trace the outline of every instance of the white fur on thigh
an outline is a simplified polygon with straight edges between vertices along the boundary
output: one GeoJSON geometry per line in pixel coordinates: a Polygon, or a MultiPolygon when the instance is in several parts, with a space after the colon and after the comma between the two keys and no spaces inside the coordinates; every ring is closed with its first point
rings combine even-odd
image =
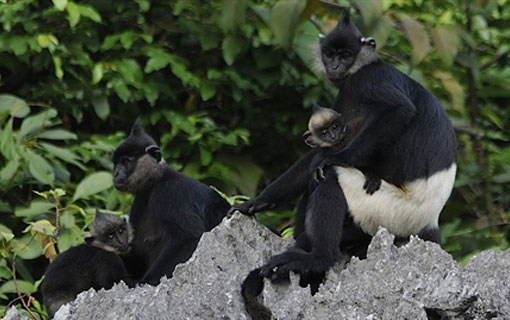
{"type": "Polygon", "coordinates": [[[362,172],[354,168],[336,167],[339,183],[344,192],[350,213],[355,223],[371,236],[377,232],[379,225],[385,228],[390,232],[399,236],[406,236],[417,233],[425,227],[438,227],[438,219],[440,213],[451,193],[455,179],[456,165],[454,162],[450,167],[438,172],[427,178],[420,178],[405,185],[405,191],[383,180],[380,189],[370,196],[363,187],[365,178],[362,172]]]}

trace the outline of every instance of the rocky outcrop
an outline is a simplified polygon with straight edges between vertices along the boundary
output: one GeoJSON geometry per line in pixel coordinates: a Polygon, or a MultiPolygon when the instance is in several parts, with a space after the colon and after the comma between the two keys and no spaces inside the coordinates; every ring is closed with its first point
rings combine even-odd
{"type": "MultiPolygon", "coordinates": [[[[328,273],[327,279],[315,296],[311,296],[309,288],[299,288],[297,276],[293,275],[289,284],[274,284],[267,280],[260,299],[272,312],[276,319],[506,319],[510,319],[510,251],[503,252],[485,251],[472,258],[464,269],[451,256],[435,244],[412,238],[408,244],[398,248],[393,245],[393,237],[385,230],[381,228],[370,244],[367,260],[351,259],[344,268],[339,264],[328,273]]],[[[58,320],[90,319],[248,319],[240,293],[240,285],[250,270],[261,265],[272,255],[282,251],[293,242],[279,238],[253,219],[236,214],[210,232],[204,234],[196,252],[188,262],[177,267],[173,279],[164,279],[158,287],[144,286],[131,289],[122,284],[114,286],[111,290],[89,291],[81,293],[75,301],[61,308],[54,318],[58,320]]],[[[13,310],[5,319],[19,319],[13,310]]]]}

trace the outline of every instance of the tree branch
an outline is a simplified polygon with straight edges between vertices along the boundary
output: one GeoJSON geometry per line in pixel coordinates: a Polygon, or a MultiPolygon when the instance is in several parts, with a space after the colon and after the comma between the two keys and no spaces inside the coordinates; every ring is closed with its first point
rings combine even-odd
{"type": "Polygon", "coordinates": [[[20,291],[17,283],[16,274],[16,257],[13,258],[12,267],[13,281],[18,297],[21,302],[23,306],[32,317],[34,320],[38,320],[38,317],[36,317],[27,304],[24,299],[20,291]]]}
{"type": "MultiPolygon", "coordinates": [[[[479,135],[473,137],[473,147],[476,157],[476,161],[479,169],[481,182],[482,194],[486,212],[489,217],[493,211],[492,200],[492,196],[489,185],[489,177],[487,159],[483,145],[481,136],[479,135]]],[[[472,130],[480,131],[481,123],[478,104],[478,99],[475,78],[473,69],[469,67],[466,68],[467,80],[467,99],[468,113],[470,118],[472,130]]],[[[466,12],[466,30],[470,35],[472,31],[472,10],[470,0],[465,0],[466,12]]],[[[468,54],[472,54],[472,49],[468,46],[468,54]]]]}
{"type": "Polygon", "coordinates": [[[509,49],[497,56],[496,57],[480,66],[480,71],[482,71],[488,68],[492,65],[496,63],[510,55],[510,49],[509,49]]]}

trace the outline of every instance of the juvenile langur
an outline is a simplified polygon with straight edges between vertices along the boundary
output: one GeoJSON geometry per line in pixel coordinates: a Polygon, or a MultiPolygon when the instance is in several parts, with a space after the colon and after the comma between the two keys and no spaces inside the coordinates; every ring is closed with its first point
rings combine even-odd
{"type": "MultiPolygon", "coordinates": [[[[332,109],[324,108],[317,105],[313,105],[313,113],[308,124],[308,131],[304,132],[305,143],[314,148],[320,148],[319,154],[322,155],[321,166],[318,170],[316,178],[320,181],[325,179],[323,171],[324,166],[332,164],[329,159],[334,157],[334,155],[342,150],[344,139],[348,130],[348,126],[343,123],[343,119],[341,114],[332,109]]],[[[364,173],[366,179],[363,187],[368,194],[372,194],[380,188],[381,183],[381,179],[362,168],[357,168],[364,173]]],[[[339,162],[334,164],[341,165],[339,162]]]]}
{"type": "Polygon", "coordinates": [[[306,154],[255,198],[232,208],[248,215],[274,207],[286,200],[303,195],[297,211],[295,233],[296,245],[284,252],[271,258],[261,269],[261,275],[275,279],[288,277],[288,271],[298,272],[306,280],[323,274],[340,258],[340,249],[349,242],[357,243],[356,237],[373,236],[381,225],[400,238],[416,235],[423,239],[439,243],[440,237],[438,222],[439,215],[451,193],[455,179],[456,165],[456,139],[452,125],[446,113],[436,98],[421,85],[400,71],[382,61],[375,52],[374,42],[362,36],[346,13],[332,31],[320,40],[320,54],[328,79],[340,89],[332,108],[341,114],[344,122],[348,127],[341,150],[331,158],[323,159],[316,148],[306,154]],[[365,178],[359,167],[381,179],[380,189],[372,195],[366,193],[363,189],[365,178]],[[324,182],[316,183],[314,178],[324,175],[324,182]]]}
{"type": "Polygon", "coordinates": [[[85,238],[86,243],[73,247],[62,253],[48,266],[41,288],[44,303],[51,319],[61,306],[75,299],[78,293],[92,288],[96,290],[103,289],[109,289],[116,283],[123,281],[132,286],[134,282],[127,271],[120,256],[128,253],[130,249],[130,244],[133,238],[133,230],[126,220],[115,215],[102,213],[96,209],[96,215],[90,229],[90,235],[85,238]]]}
{"type": "Polygon", "coordinates": [[[219,224],[230,208],[228,202],[212,189],[201,183],[174,170],[165,163],[160,150],[153,138],[144,132],[137,120],[129,135],[115,150],[113,154],[114,171],[113,182],[117,190],[134,194],[135,198],[130,211],[130,222],[135,230],[135,234],[130,254],[124,258],[128,270],[142,283],[157,285],[163,275],[171,277],[177,264],[187,261],[194,252],[202,234],[219,224]]]}

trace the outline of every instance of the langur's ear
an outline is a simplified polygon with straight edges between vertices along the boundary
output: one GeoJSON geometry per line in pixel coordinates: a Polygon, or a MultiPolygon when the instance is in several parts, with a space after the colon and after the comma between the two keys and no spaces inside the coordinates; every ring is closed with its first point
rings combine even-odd
{"type": "Polygon", "coordinates": [[[160,162],[162,157],[161,149],[156,145],[151,145],[145,148],[145,152],[155,159],[158,161],[156,162],[160,162]]]}

